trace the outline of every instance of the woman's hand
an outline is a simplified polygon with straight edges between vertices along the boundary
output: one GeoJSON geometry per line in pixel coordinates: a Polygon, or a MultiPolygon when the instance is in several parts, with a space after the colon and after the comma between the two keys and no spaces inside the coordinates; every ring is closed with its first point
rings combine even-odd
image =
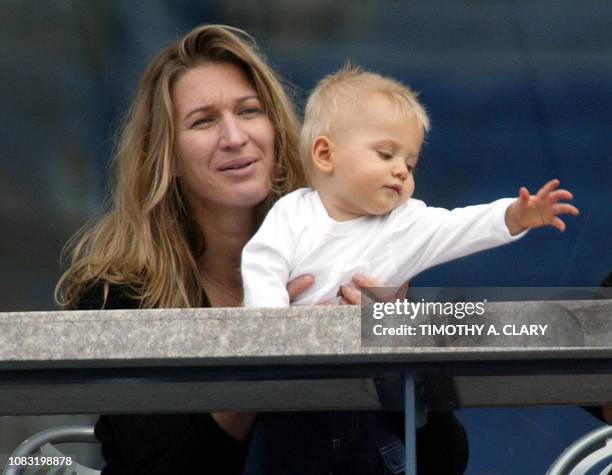
{"type": "MultiPolygon", "coordinates": [[[[257,412],[213,412],[211,415],[222,429],[239,442],[246,443],[251,429],[256,417],[257,412]]],[[[313,285],[315,278],[311,275],[303,275],[293,280],[287,284],[287,291],[291,302],[300,294],[313,285]]]]}
{"type": "Polygon", "coordinates": [[[288,283],[286,288],[288,293],[290,302],[293,302],[298,296],[309,288],[314,284],[314,277],[309,274],[305,274],[294,279],[288,283]]]}
{"type": "Polygon", "coordinates": [[[395,293],[392,288],[387,287],[374,278],[359,273],[354,275],[351,282],[340,287],[340,303],[348,305],[360,305],[362,300],[362,296],[372,301],[389,301],[405,297],[407,290],[410,285],[409,281],[405,282],[395,293]]]}
{"type": "Polygon", "coordinates": [[[210,414],[213,418],[222,429],[240,443],[246,443],[248,436],[256,417],[257,413],[255,412],[214,412],[210,414]]]}
{"type": "MultiPolygon", "coordinates": [[[[354,275],[351,282],[340,287],[339,296],[339,303],[344,305],[360,305],[363,292],[363,289],[367,289],[367,293],[366,297],[373,301],[387,301],[394,300],[398,298],[404,298],[410,285],[409,280],[404,284],[395,292],[391,292],[391,290],[374,278],[359,273],[354,275]]],[[[287,285],[287,290],[291,303],[303,292],[309,288],[314,284],[314,277],[309,274],[305,274],[291,281],[287,285]]],[[[334,301],[320,302],[318,305],[332,305],[338,303],[334,301]]]]}

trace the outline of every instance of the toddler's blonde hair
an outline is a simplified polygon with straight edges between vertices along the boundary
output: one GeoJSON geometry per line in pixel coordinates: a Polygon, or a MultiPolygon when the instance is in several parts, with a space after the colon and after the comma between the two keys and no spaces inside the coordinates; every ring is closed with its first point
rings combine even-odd
{"type": "Polygon", "coordinates": [[[339,125],[340,111],[344,114],[351,114],[351,110],[361,103],[365,102],[371,93],[381,93],[387,96],[402,114],[409,116],[414,114],[426,133],[430,128],[430,119],[424,106],[419,102],[417,93],[399,81],[365,70],[347,63],[342,69],[322,79],[310,95],[305,108],[303,125],[300,137],[300,157],[308,178],[312,183],[311,148],[314,141],[318,136],[324,135],[333,136],[334,131],[339,125]]]}

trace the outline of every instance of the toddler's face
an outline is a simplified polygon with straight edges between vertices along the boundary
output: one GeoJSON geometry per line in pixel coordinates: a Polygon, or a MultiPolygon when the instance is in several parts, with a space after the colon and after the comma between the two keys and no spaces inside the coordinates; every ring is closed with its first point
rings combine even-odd
{"type": "Polygon", "coordinates": [[[389,212],[412,197],[415,186],[413,174],[424,138],[424,130],[413,113],[407,117],[399,111],[389,98],[381,94],[376,94],[369,98],[366,104],[360,105],[355,113],[339,128],[333,139],[333,189],[328,191],[332,197],[336,220],[346,220],[366,215],[381,215],[389,212]]]}

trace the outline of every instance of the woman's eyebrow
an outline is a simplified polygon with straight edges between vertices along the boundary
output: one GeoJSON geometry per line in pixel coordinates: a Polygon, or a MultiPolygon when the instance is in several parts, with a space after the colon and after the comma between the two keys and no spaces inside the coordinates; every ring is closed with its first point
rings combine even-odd
{"type": "Polygon", "coordinates": [[[261,100],[259,96],[260,95],[248,95],[250,96],[245,96],[237,99],[236,102],[237,103],[239,104],[247,101],[253,99],[259,101],[261,100]]]}
{"type": "MultiPolygon", "coordinates": [[[[182,120],[187,120],[191,116],[196,113],[201,112],[207,112],[215,109],[215,105],[209,104],[211,105],[206,105],[198,107],[190,111],[182,120]]],[[[233,101],[237,104],[241,104],[249,100],[254,99],[260,101],[260,97],[257,95],[249,95],[247,96],[243,96],[238,98],[233,101]]]]}
{"type": "Polygon", "coordinates": [[[183,120],[187,120],[189,117],[199,112],[206,112],[210,110],[212,110],[215,108],[211,105],[208,105],[204,106],[198,107],[190,111],[183,119],[183,120]]]}

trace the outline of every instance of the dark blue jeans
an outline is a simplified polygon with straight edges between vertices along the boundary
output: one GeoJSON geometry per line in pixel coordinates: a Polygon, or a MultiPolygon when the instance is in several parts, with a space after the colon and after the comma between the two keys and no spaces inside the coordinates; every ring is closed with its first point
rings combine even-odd
{"type": "Polygon", "coordinates": [[[336,475],[380,475],[403,474],[405,465],[403,440],[393,429],[390,414],[379,411],[334,411],[320,412],[262,413],[258,415],[251,437],[243,475],[329,475],[331,471],[336,475]]]}

